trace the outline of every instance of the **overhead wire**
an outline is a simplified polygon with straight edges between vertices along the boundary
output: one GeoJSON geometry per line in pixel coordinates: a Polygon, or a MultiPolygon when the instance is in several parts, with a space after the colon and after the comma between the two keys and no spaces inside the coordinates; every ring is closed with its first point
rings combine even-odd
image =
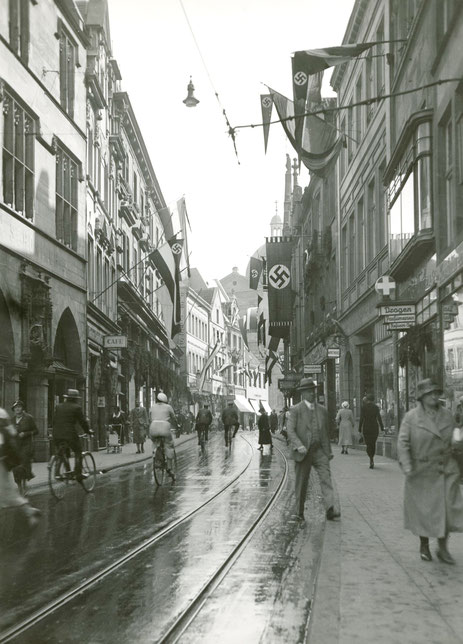
{"type": "Polygon", "coordinates": [[[236,143],[236,128],[232,128],[225,109],[221,102],[219,95],[215,87],[200,48],[189,19],[182,0],[179,1],[196,47],[210,83],[223,114],[228,129],[228,133],[232,140],[238,164],[240,164],[236,143]]]}

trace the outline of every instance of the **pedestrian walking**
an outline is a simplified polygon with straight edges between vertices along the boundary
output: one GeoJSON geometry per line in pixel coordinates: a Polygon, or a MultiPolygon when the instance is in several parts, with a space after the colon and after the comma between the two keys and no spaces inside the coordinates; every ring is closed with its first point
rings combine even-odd
{"type": "Polygon", "coordinates": [[[450,532],[463,532],[463,499],[459,484],[459,470],[452,448],[452,436],[454,425],[454,420],[450,412],[439,404],[440,388],[428,378],[417,382],[416,393],[417,406],[405,414],[399,432],[397,447],[400,467],[405,475],[404,500],[404,527],[420,538],[420,556],[423,561],[431,561],[432,557],[429,548],[429,538],[437,538],[438,544],[436,554],[440,561],[449,564],[456,563],[447,548],[448,536],[450,532]]]}
{"type": "Polygon", "coordinates": [[[210,412],[208,404],[204,404],[203,408],[199,410],[196,419],[196,428],[198,439],[198,445],[200,445],[201,432],[204,432],[205,441],[208,442],[208,436],[209,428],[213,420],[211,410],[210,412]]]}
{"type": "Polygon", "coordinates": [[[14,419],[13,423],[17,434],[17,444],[21,459],[21,464],[13,470],[15,482],[19,485],[22,479],[31,480],[35,476],[32,471],[32,462],[34,450],[33,441],[33,437],[38,434],[38,430],[34,418],[26,412],[24,401],[16,400],[12,406],[12,410],[14,414],[14,419]]]}
{"type": "Polygon", "coordinates": [[[369,469],[374,469],[374,458],[376,450],[376,443],[380,429],[384,431],[383,423],[378,406],[374,402],[374,396],[370,393],[365,396],[361,411],[358,431],[362,434],[366,447],[366,451],[370,461],[369,469]]]}
{"type": "Polygon", "coordinates": [[[290,447],[290,456],[295,462],[295,491],[297,512],[299,519],[304,519],[304,506],[307,494],[310,473],[313,465],[318,474],[326,511],[326,517],[330,520],[340,516],[340,512],[334,509],[334,496],[329,462],[333,456],[329,439],[327,410],[316,402],[316,383],[310,378],[303,378],[298,388],[301,392],[301,402],[290,409],[288,414],[287,429],[290,447]]]}
{"type": "Polygon", "coordinates": [[[354,418],[352,410],[350,410],[348,401],[343,401],[341,407],[338,412],[336,418],[336,422],[338,426],[339,434],[338,444],[342,447],[341,454],[348,454],[348,447],[353,445],[354,418]]]}
{"type": "Polygon", "coordinates": [[[135,407],[130,412],[130,418],[133,434],[133,439],[137,447],[136,453],[144,453],[144,443],[146,438],[149,425],[149,420],[147,411],[144,407],[140,405],[140,400],[135,400],[135,407]]]}
{"type": "Polygon", "coordinates": [[[269,418],[270,424],[270,431],[274,434],[275,434],[278,428],[278,416],[275,409],[273,409],[271,413],[269,418]]]}
{"type": "Polygon", "coordinates": [[[259,416],[258,421],[258,428],[259,432],[258,441],[259,445],[258,449],[263,452],[263,445],[270,445],[273,450],[273,445],[270,430],[270,424],[269,417],[265,409],[262,406],[259,411],[261,415],[259,416]]]}
{"type": "Polygon", "coordinates": [[[15,428],[12,424],[9,416],[5,409],[0,408],[0,497],[1,525],[5,520],[5,511],[15,508],[19,509],[27,520],[29,528],[34,528],[37,524],[40,511],[29,504],[29,502],[20,494],[11,477],[10,472],[13,468],[21,464],[22,460],[21,454],[17,446],[17,433],[15,428]]]}
{"type": "Polygon", "coordinates": [[[223,410],[221,419],[224,426],[224,430],[225,446],[227,447],[231,446],[233,436],[232,429],[235,428],[235,434],[239,426],[239,421],[237,412],[234,408],[233,402],[229,402],[227,407],[223,410]]]}
{"type": "Polygon", "coordinates": [[[279,426],[279,430],[285,439],[287,444],[288,444],[288,436],[286,428],[287,424],[287,420],[288,408],[285,404],[278,417],[279,426]]]}

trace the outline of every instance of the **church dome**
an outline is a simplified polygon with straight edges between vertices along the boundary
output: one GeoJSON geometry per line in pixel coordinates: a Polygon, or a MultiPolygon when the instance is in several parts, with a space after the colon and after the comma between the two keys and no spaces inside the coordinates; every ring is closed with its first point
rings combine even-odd
{"type": "Polygon", "coordinates": [[[283,223],[281,217],[277,214],[275,214],[272,218],[270,223],[271,227],[273,225],[280,225],[283,223]]]}

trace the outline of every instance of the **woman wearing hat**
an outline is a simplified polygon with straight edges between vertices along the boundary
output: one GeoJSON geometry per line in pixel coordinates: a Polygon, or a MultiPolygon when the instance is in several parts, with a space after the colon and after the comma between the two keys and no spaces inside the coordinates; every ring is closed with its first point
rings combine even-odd
{"type": "Polygon", "coordinates": [[[458,465],[453,455],[451,442],[454,423],[451,413],[440,405],[439,398],[441,390],[430,378],[418,382],[416,392],[417,406],[405,415],[400,428],[398,439],[398,457],[401,468],[405,475],[404,504],[404,513],[405,527],[420,538],[420,556],[423,561],[431,561],[432,557],[429,548],[429,538],[438,538],[438,547],[436,554],[440,561],[449,564],[455,563],[447,548],[447,540],[450,532],[463,532],[463,498],[460,490],[458,465]]]}
{"type": "Polygon", "coordinates": [[[19,451],[21,455],[21,466],[13,470],[14,477],[17,484],[20,482],[24,472],[26,480],[34,478],[31,466],[33,455],[33,437],[39,433],[33,417],[26,412],[24,401],[16,400],[12,406],[12,410],[14,414],[14,425],[16,429],[18,438],[17,442],[19,451]]]}
{"type": "Polygon", "coordinates": [[[354,419],[352,410],[350,410],[348,401],[343,401],[336,417],[336,422],[339,428],[339,436],[338,445],[341,445],[342,449],[341,454],[348,454],[348,447],[353,444],[353,439],[354,419]]]}

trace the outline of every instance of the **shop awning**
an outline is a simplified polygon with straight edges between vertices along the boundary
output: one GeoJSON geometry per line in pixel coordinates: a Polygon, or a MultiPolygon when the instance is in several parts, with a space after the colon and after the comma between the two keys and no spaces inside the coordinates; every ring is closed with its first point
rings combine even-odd
{"type": "Polygon", "coordinates": [[[236,395],[234,401],[236,406],[240,412],[253,413],[255,413],[252,407],[244,396],[240,395],[236,395]]]}
{"type": "Polygon", "coordinates": [[[255,399],[249,399],[249,402],[253,408],[255,413],[258,414],[260,414],[260,401],[255,399]]]}
{"type": "Polygon", "coordinates": [[[260,402],[263,407],[264,407],[268,414],[272,412],[272,410],[267,401],[263,400],[260,401],[260,402]]]}

